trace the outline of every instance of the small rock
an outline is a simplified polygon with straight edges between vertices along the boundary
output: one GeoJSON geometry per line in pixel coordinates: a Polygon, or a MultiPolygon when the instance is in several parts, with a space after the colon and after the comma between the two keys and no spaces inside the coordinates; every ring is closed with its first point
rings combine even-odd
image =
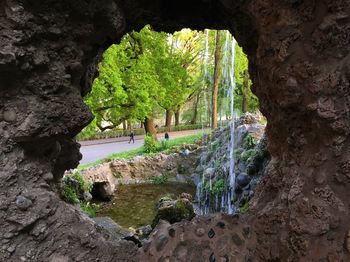
{"type": "Polygon", "coordinates": [[[162,250],[163,250],[163,249],[166,245],[168,241],[168,237],[162,234],[163,235],[161,235],[157,238],[155,242],[156,248],[156,249],[158,252],[162,250]]]}
{"type": "Polygon", "coordinates": [[[32,207],[32,202],[31,200],[26,198],[26,197],[19,195],[21,196],[17,196],[16,200],[16,204],[18,208],[22,210],[27,210],[31,205],[32,207]]]}
{"type": "Polygon", "coordinates": [[[186,149],[181,153],[185,156],[188,156],[191,152],[187,149],[186,149]]]}
{"type": "Polygon", "coordinates": [[[146,237],[150,235],[152,231],[152,227],[149,225],[145,225],[147,226],[142,227],[139,229],[141,232],[143,237],[146,237]]]}
{"type": "Polygon", "coordinates": [[[195,232],[195,233],[198,237],[202,237],[205,233],[205,229],[203,228],[197,228],[195,232]]]}
{"type": "Polygon", "coordinates": [[[48,172],[43,175],[43,179],[47,182],[52,181],[54,178],[52,173],[50,172],[48,172]]]}
{"type": "Polygon", "coordinates": [[[16,247],[15,246],[11,246],[7,248],[7,251],[12,254],[16,249],[16,247]]]}
{"type": "Polygon", "coordinates": [[[238,185],[242,188],[248,185],[250,181],[250,177],[246,174],[244,173],[240,173],[242,174],[238,175],[236,180],[238,185]]]}
{"type": "Polygon", "coordinates": [[[215,235],[215,231],[212,229],[210,229],[209,233],[208,231],[208,236],[209,238],[213,238],[215,235]]]}
{"type": "Polygon", "coordinates": [[[14,112],[16,111],[11,110],[7,110],[9,111],[5,111],[3,114],[3,119],[7,122],[12,122],[16,121],[17,117],[16,113],[14,112]]]}
{"type": "Polygon", "coordinates": [[[87,202],[91,201],[93,197],[92,196],[90,192],[84,192],[83,195],[83,199],[87,202]]]}

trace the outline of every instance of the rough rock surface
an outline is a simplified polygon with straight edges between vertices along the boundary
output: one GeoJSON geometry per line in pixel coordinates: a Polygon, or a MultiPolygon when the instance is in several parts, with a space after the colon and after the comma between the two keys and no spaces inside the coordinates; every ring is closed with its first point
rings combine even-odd
{"type": "MultiPolygon", "coordinates": [[[[80,159],[79,146],[73,138],[91,119],[91,114],[80,98],[89,91],[102,51],[114,40],[119,39],[127,30],[138,29],[149,22],[158,30],[175,30],[183,27],[200,28],[225,28],[230,30],[248,55],[255,93],[260,99],[262,112],[268,119],[267,135],[272,158],[268,170],[253,199],[253,207],[246,222],[255,236],[239,248],[237,256],[263,261],[350,261],[349,251],[350,157],[350,57],[350,0],[297,1],[287,0],[212,1],[208,0],[177,1],[117,0],[75,0],[2,0],[0,4],[0,218],[0,261],[94,261],[136,261],[134,246],[128,243],[113,242],[95,228],[93,223],[72,207],[61,201],[56,192],[57,185],[65,170],[75,167],[80,159]]],[[[227,242],[216,240],[200,242],[200,248],[227,242]]],[[[178,247],[179,261],[187,255],[186,250],[174,242],[178,247]]],[[[163,236],[156,252],[171,252],[162,248],[166,242],[163,236]]],[[[233,232],[243,227],[244,222],[238,222],[233,232]]],[[[241,232],[234,241],[240,244],[241,232]]],[[[144,255],[143,260],[153,261],[144,255]]],[[[211,262],[215,258],[208,253],[211,262]]]]}

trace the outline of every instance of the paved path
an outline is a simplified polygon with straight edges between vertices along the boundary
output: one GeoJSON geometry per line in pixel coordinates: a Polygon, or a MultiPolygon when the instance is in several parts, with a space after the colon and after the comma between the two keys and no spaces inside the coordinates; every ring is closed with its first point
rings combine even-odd
{"type": "MultiPolygon", "coordinates": [[[[93,162],[106,157],[112,154],[121,152],[126,151],[140,147],[143,145],[143,136],[135,136],[135,143],[128,144],[128,137],[124,137],[109,139],[88,141],[84,141],[80,142],[82,146],[80,150],[83,155],[83,157],[79,164],[85,164],[93,162]]],[[[187,131],[169,132],[170,139],[177,137],[180,137],[195,134],[203,131],[201,130],[185,130],[187,131]]],[[[160,139],[164,138],[164,133],[161,133],[156,136],[160,139]]]]}

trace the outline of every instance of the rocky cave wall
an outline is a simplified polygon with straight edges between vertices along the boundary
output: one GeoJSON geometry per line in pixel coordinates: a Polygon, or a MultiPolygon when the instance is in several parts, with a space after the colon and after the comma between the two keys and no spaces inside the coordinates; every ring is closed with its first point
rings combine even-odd
{"type": "MultiPolygon", "coordinates": [[[[135,246],[129,242],[116,242],[73,207],[61,201],[57,194],[59,182],[64,170],[75,167],[80,159],[79,146],[73,137],[91,121],[92,115],[81,99],[89,91],[103,50],[129,30],[138,29],[149,22],[157,30],[173,31],[183,27],[229,29],[248,54],[255,92],[261,101],[261,108],[268,121],[269,152],[273,155],[268,170],[251,203],[251,210],[233,230],[240,230],[245,225],[249,226],[254,237],[246,240],[246,244],[239,252],[231,255],[237,259],[288,261],[309,261],[313,260],[345,261],[350,259],[349,195],[350,167],[350,57],[350,0],[278,0],[221,1],[205,0],[179,1],[173,2],[158,0],[107,0],[103,1],[93,0],[1,0],[0,5],[0,188],[0,261],[89,261],[97,259],[101,261],[138,261],[135,246]]],[[[159,254],[142,253],[142,257],[151,256],[148,261],[171,255],[181,245],[177,237],[166,250],[156,249],[159,254]]],[[[215,249],[217,241],[213,238],[204,243],[207,250],[215,249]]]]}

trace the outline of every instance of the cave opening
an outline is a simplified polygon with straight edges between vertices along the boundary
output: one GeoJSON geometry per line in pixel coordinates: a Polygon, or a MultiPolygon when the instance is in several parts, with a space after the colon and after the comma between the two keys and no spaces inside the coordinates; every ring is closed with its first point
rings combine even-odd
{"type": "MultiPolygon", "coordinates": [[[[265,148],[261,148],[257,145],[261,140],[266,120],[259,111],[258,99],[250,92],[251,81],[248,70],[248,58],[229,31],[206,29],[202,31],[183,29],[173,33],[157,32],[148,24],[138,32],[133,31],[123,36],[120,42],[112,45],[106,49],[98,66],[98,75],[93,83],[91,92],[86,96],[85,101],[94,115],[94,120],[76,137],[82,145],[80,149],[83,158],[77,172],[94,185],[91,192],[96,208],[96,200],[109,200],[113,197],[126,200],[121,196],[116,196],[119,186],[133,183],[154,184],[185,183],[182,193],[191,193],[196,213],[201,215],[218,212],[232,213],[247,210],[248,203],[251,198],[266,165],[265,148]],[[163,160],[155,156],[147,159],[148,154],[168,155],[163,160]],[[185,184],[195,186],[196,190],[191,189],[185,184]],[[178,154],[178,157],[167,157],[171,154],[178,154]],[[158,137],[153,142],[151,136],[158,137]],[[105,188],[109,189],[107,198],[105,188]],[[238,127],[230,126],[235,122],[238,127]],[[205,156],[212,153],[212,158],[205,156]]],[[[102,203],[96,214],[115,214],[117,205],[102,203]]],[[[161,192],[153,195],[159,199],[149,199],[152,203],[170,194],[155,185],[153,190],[161,192]]],[[[139,192],[130,186],[130,197],[135,200],[135,206],[139,204],[132,192],[139,192]]],[[[133,214],[125,213],[125,216],[138,217],[138,213],[133,214]]],[[[146,193],[136,198],[148,198],[146,193]]],[[[136,210],[129,201],[129,208],[136,210]]],[[[119,214],[114,222],[118,223],[119,214]]],[[[175,200],[179,196],[171,195],[175,200]]],[[[120,189],[121,194],[127,189],[120,189]]],[[[175,218],[167,218],[174,222],[175,218]]]]}
{"type": "Polygon", "coordinates": [[[98,259],[102,261],[164,261],[174,258],[180,261],[226,260],[299,261],[326,260],[349,261],[350,243],[349,222],[349,190],[349,90],[349,1],[274,1],[270,0],[230,1],[195,0],[174,2],[141,0],[135,1],[110,0],[104,1],[30,1],[11,0],[0,3],[0,90],[1,94],[0,105],[0,175],[0,215],[2,219],[0,239],[3,244],[0,253],[1,260],[64,261],[76,260],[89,261],[98,259]],[[140,29],[148,23],[157,31],[173,32],[187,27],[199,30],[206,28],[230,29],[249,58],[249,72],[252,78],[254,92],[259,98],[261,110],[268,120],[267,132],[268,148],[272,158],[262,182],[258,187],[247,215],[233,217],[218,215],[173,225],[161,223],[148,246],[138,250],[133,243],[118,240],[81,214],[78,208],[63,202],[58,196],[60,182],[64,172],[77,166],[81,157],[75,137],[92,119],[91,113],[81,100],[90,90],[105,49],[127,32],[140,29]]]}

